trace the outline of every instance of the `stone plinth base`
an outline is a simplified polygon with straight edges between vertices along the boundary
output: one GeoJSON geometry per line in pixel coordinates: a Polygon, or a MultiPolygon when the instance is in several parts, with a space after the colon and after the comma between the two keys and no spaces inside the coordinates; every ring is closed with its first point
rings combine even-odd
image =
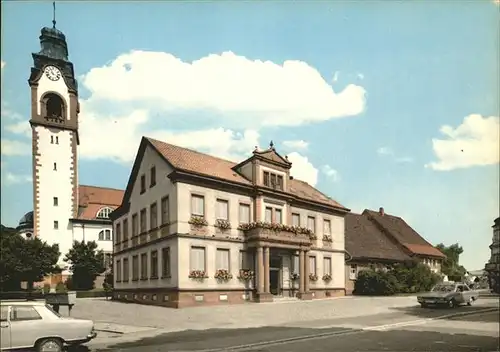
{"type": "Polygon", "coordinates": [[[298,298],[302,300],[311,300],[313,299],[313,295],[312,292],[299,292],[297,295],[298,298]]]}
{"type": "Polygon", "coordinates": [[[273,302],[273,295],[270,293],[257,293],[256,298],[256,302],[262,303],[263,302],[273,302]]]}

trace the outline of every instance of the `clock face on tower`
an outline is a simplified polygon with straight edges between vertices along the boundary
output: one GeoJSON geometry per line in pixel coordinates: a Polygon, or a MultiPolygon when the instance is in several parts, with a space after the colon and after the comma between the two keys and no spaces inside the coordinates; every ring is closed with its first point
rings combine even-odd
{"type": "Polygon", "coordinates": [[[57,67],[53,66],[47,66],[44,71],[45,74],[50,80],[55,81],[59,80],[61,76],[61,72],[60,71],[57,67]]]}

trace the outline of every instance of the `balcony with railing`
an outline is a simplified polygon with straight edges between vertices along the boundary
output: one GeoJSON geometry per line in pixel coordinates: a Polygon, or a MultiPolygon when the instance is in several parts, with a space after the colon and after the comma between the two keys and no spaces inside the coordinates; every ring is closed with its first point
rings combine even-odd
{"type": "Polygon", "coordinates": [[[315,234],[309,229],[303,227],[283,225],[278,223],[256,222],[250,222],[252,223],[240,224],[238,229],[244,232],[246,241],[250,243],[257,242],[263,242],[277,246],[293,248],[308,247],[312,246],[312,241],[316,239],[315,234]]]}

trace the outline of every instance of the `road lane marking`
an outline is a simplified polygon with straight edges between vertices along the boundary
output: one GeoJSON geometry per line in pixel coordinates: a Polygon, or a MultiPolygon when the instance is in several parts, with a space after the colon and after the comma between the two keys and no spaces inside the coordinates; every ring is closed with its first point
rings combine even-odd
{"type": "MultiPolygon", "coordinates": [[[[391,328],[395,328],[403,326],[414,325],[420,324],[431,321],[458,316],[465,316],[497,311],[497,307],[493,308],[486,308],[478,311],[470,312],[460,312],[443,315],[436,317],[396,323],[369,327],[361,329],[347,329],[322,333],[294,337],[248,344],[221,348],[198,350],[195,352],[220,352],[241,351],[250,350],[261,347],[266,347],[276,345],[280,345],[295,342],[319,339],[327,338],[338,335],[341,336],[360,333],[367,331],[383,331],[391,328]]],[[[337,325],[331,327],[339,327],[337,325]]]]}

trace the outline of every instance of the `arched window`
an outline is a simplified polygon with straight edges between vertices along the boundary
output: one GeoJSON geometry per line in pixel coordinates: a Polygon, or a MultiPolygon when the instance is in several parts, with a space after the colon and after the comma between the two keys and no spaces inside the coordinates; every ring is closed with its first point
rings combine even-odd
{"type": "Polygon", "coordinates": [[[109,219],[109,216],[113,209],[109,207],[104,207],[99,210],[96,217],[99,219],[109,219]]]}
{"type": "Polygon", "coordinates": [[[111,235],[111,231],[109,230],[103,230],[99,232],[98,236],[98,240],[101,241],[110,241],[112,240],[111,235]]]}
{"type": "Polygon", "coordinates": [[[45,95],[43,100],[45,104],[46,112],[46,117],[51,118],[63,118],[64,110],[64,103],[62,99],[59,95],[52,93],[47,93],[49,94],[45,95]]]}

